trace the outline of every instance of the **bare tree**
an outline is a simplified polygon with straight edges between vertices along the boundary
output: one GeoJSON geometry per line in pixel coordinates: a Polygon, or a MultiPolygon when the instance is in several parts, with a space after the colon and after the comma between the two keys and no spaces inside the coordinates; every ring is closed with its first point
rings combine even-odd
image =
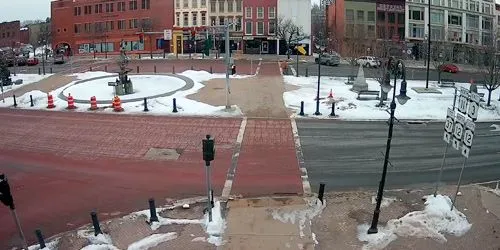
{"type": "MultiPolygon", "coordinates": [[[[45,46],[51,44],[52,40],[52,35],[51,30],[50,23],[45,23],[40,26],[40,27],[37,38],[38,44],[38,46],[45,46]]],[[[45,60],[47,60],[49,49],[47,48],[46,47],[44,52],[45,60]]],[[[33,50],[35,50],[34,53],[36,53],[36,49],[33,50]]]]}
{"type": "Polygon", "coordinates": [[[450,44],[449,44],[442,42],[437,42],[437,41],[432,43],[431,52],[431,57],[432,63],[438,73],[438,84],[440,84],[443,71],[444,72],[446,72],[444,67],[442,66],[451,61],[451,55],[450,44]]]}
{"type": "Polygon", "coordinates": [[[278,39],[285,41],[285,43],[287,50],[288,59],[290,59],[291,48],[290,47],[292,44],[297,43],[304,39],[308,38],[309,36],[304,33],[303,28],[304,27],[298,26],[290,19],[288,17],[287,19],[280,17],[278,20],[276,30],[276,34],[278,39]]]}
{"type": "MultiPolygon", "coordinates": [[[[500,61],[497,55],[496,56],[497,50],[497,46],[496,42],[483,46],[483,51],[482,51],[484,63],[480,70],[483,71],[484,80],[483,85],[488,91],[487,106],[491,106],[491,96],[493,91],[500,87],[500,61]]],[[[496,39],[492,40],[496,41],[496,39]]]]}

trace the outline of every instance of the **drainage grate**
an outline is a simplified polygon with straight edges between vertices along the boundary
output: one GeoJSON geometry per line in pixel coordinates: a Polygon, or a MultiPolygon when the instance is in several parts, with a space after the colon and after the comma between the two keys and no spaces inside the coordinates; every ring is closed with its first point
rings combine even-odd
{"type": "Polygon", "coordinates": [[[146,153],[144,157],[145,159],[152,160],[178,160],[182,152],[182,150],[175,149],[161,148],[150,148],[146,153]]]}

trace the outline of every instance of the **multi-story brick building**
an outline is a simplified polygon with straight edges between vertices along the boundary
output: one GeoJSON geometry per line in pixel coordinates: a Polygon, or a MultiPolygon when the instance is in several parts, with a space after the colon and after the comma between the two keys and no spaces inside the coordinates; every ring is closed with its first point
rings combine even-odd
{"type": "Polygon", "coordinates": [[[51,17],[52,45],[54,49],[62,48],[75,54],[102,53],[118,53],[120,42],[124,40],[126,50],[136,52],[146,52],[166,49],[168,51],[172,50],[169,41],[163,42],[163,30],[172,29],[174,22],[174,0],[110,0],[106,1],[96,0],[57,0],[51,2],[51,17]]]}
{"type": "Polygon", "coordinates": [[[175,0],[175,19],[173,35],[174,53],[180,53],[198,51],[202,50],[202,46],[196,46],[201,43],[201,37],[196,35],[196,34],[203,30],[208,25],[210,25],[208,21],[208,0],[175,0]],[[191,38],[192,32],[197,39],[193,40],[191,38]]]}
{"type": "Polygon", "coordinates": [[[278,43],[275,36],[276,34],[277,12],[277,0],[265,0],[259,1],[245,0],[243,3],[243,20],[244,34],[243,41],[244,45],[243,47],[244,53],[251,54],[256,54],[260,53],[265,54],[276,54],[278,51],[278,43]]]}
{"type": "MultiPolygon", "coordinates": [[[[232,50],[239,50],[242,48],[243,28],[243,0],[209,0],[209,11],[210,25],[223,25],[227,22],[235,24],[230,26],[230,45],[232,50]]],[[[217,41],[216,46],[222,50],[226,44],[224,42],[225,40],[221,35],[217,41]]],[[[247,1],[252,1],[250,0],[244,0],[247,1]]]]}
{"type": "Polygon", "coordinates": [[[16,47],[20,46],[20,30],[21,28],[20,21],[14,21],[10,22],[4,22],[0,23],[0,48],[3,47],[16,47]]]}

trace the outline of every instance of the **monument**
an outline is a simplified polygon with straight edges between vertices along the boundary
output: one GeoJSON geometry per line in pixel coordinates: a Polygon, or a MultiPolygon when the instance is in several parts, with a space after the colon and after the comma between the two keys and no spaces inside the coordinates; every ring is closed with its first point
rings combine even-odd
{"type": "Polygon", "coordinates": [[[360,64],[357,77],[354,82],[353,86],[351,90],[354,92],[367,91],[368,89],[368,85],[364,76],[363,66],[361,65],[360,64]]]}
{"type": "Polygon", "coordinates": [[[128,73],[132,70],[127,68],[127,66],[129,62],[124,45],[123,39],[120,43],[120,56],[118,59],[117,63],[119,67],[118,77],[115,82],[109,82],[108,85],[110,86],[114,86],[115,90],[115,95],[123,95],[132,94],[133,92],[133,86],[132,82],[128,77],[128,73]]]}

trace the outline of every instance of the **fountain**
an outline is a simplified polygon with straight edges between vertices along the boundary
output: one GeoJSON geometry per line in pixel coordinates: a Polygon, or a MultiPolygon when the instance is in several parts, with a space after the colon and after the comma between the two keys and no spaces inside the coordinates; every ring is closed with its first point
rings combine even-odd
{"type": "Polygon", "coordinates": [[[117,63],[119,67],[120,71],[118,73],[118,77],[115,82],[109,82],[108,84],[109,86],[113,86],[115,89],[115,94],[118,95],[125,95],[134,93],[132,81],[128,78],[128,73],[132,70],[127,68],[127,66],[129,62],[124,45],[124,41],[123,39],[120,43],[120,56],[118,59],[117,63]]]}

